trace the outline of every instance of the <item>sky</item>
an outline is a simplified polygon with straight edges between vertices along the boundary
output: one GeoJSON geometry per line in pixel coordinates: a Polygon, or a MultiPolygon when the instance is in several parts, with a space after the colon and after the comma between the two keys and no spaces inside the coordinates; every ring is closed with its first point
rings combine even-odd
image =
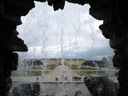
{"type": "Polygon", "coordinates": [[[53,8],[46,3],[35,2],[35,8],[31,9],[28,15],[24,16],[21,18],[22,22],[22,24],[17,27],[17,29],[19,33],[19,37],[23,39],[25,43],[28,47],[28,52],[18,53],[19,54],[21,58],[39,58],[37,59],[44,58],[81,58],[87,60],[99,60],[103,58],[104,57],[113,56],[113,51],[110,47],[109,44],[109,40],[105,39],[102,34],[101,30],[99,28],[99,24],[100,26],[103,22],[95,19],[89,15],[89,5],[85,5],[83,6],[75,4],[67,3],[67,1],[63,10],[54,11],[53,8]]]}

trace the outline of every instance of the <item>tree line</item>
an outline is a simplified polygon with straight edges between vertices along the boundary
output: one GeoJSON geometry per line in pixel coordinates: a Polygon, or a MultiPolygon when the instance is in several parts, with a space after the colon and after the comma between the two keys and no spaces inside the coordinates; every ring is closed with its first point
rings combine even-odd
{"type": "MultiPolygon", "coordinates": [[[[104,57],[102,60],[89,60],[85,61],[82,65],[88,66],[97,67],[103,68],[107,67],[110,62],[110,60],[106,60],[108,59],[104,57]]],[[[111,59],[113,58],[108,58],[111,59]]]]}

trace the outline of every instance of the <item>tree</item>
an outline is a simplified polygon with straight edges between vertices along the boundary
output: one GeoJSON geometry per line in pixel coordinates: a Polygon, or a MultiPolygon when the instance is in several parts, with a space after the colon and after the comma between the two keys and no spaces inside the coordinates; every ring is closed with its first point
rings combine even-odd
{"type": "Polygon", "coordinates": [[[108,66],[108,62],[106,58],[104,56],[102,60],[93,60],[85,61],[82,65],[88,66],[97,67],[97,66],[101,68],[107,67],[108,66]]]}

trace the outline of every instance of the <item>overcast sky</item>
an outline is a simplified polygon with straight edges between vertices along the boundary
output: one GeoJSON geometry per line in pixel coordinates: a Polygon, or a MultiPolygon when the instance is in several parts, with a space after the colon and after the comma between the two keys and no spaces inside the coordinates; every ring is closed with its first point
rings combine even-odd
{"type": "Polygon", "coordinates": [[[35,2],[35,8],[34,8],[29,12],[27,16],[21,18],[22,20],[22,25],[18,26],[17,29],[19,32],[19,37],[23,39],[28,47],[29,51],[26,53],[22,53],[18,54],[22,57],[27,58],[58,58],[62,57],[67,58],[82,58],[87,60],[94,59],[101,59],[104,57],[113,55],[113,51],[110,47],[109,44],[109,40],[105,39],[102,35],[102,33],[99,29],[99,25],[102,24],[102,21],[95,20],[94,18],[89,15],[89,7],[88,5],[80,6],[82,5],[72,4],[66,2],[64,10],[53,11],[53,8],[46,3],[43,3],[35,2]]]}

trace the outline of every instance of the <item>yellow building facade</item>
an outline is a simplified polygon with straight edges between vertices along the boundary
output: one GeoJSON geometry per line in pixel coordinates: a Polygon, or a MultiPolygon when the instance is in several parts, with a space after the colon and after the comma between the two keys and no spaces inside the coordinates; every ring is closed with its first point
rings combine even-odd
{"type": "Polygon", "coordinates": [[[48,63],[46,64],[49,65],[62,65],[62,63],[65,65],[80,65],[84,63],[86,61],[83,59],[62,59],[64,60],[60,59],[41,59],[41,62],[44,64],[48,63]]]}

